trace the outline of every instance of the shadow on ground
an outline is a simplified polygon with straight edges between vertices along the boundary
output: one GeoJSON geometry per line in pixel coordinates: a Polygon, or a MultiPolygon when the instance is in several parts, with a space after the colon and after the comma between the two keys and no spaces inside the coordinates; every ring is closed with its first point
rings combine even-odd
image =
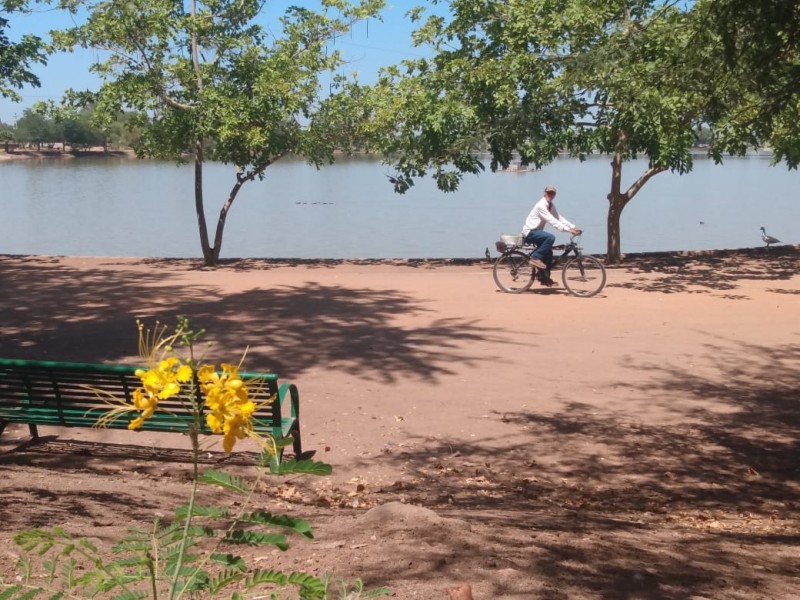
{"type": "Polygon", "coordinates": [[[350,288],[311,283],[301,287],[257,288],[233,294],[223,294],[213,285],[213,272],[209,272],[208,286],[179,286],[164,283],[157,269],[143,274],[87,269],[78,270],[48,263],[47,259],[31,259],[28,266],[1,264],[0,323],[4,333],[0,346],[0,356],[7,358],[44,359],[78,362],[140,362],[137,357],[135,320],[173,324],[177,315],[187,316],[192,325],[208,330],[202,341],[214,343],[214,355],[236,363],[246,348],[248,371],[272,371],[290,379],[315,366],[341,369],[364,378],[390,382],[402,377],[431,381],[450,371],[448,366],[456,362],[469,364],[475,360],[465,349],[472,343],[500,340],[500,333],[463,319],[442,318],[420,327],[401,327],[392,323],[393,316],[420,314],[427,310],[424,305],[399,291],[350,288]]]}
{"type": "MultiPolygon", "coordinates": [[[[595,592],[599,598],[645,598],[672,599],[712,596],[730,588],[726,598],[775,597],[761,587],[765,576],[797,580],[800,568],[791,557],[800,539],[797,520],[800,515],[800,410],[797,393],[800,386],[800,343],[774,347],[751,346],[734,351],[711,343],[706,348],[719,373],[712,381],[672,365],[637,364],[629,368],[646,370],[655,377],[633,388],[645,398],[665,398],[663,408],[683,417],[677,425],[655,426],[596,411],[597,407],[576,400],[554,415],[525,411],[493,415],[509,426],[509,439],[485,439],[476,441],[420,439],[383,457],[407,469],[407,478],[376,492],[380,502],[399,500],[432,508],[439,513],[482,524],[494,532],[493,543],[458,548],[459,557],[469,552],[477,562],[482,556],[496,566],[544,572],[573,586],[543,597],[569,599],[578,590],[595,592]],[[522,426],[528,439],[512,441],[512,430],[522,426]],[[671,405],[670,394],[697,402],[671,405]]],[[[796,597],[795,589],[780,597],[796,597]]]]}
{"type": "MultiPolygon", "coordinates": [[[[797,596],[800,499],[800,407],[800,343],[732,348],[730,343],[710,341],[704,350],[715,375],[702,377],[678,364],[627,363],[624,368],[648,372],[642,383],[627,383],[628,391],[678,417],[668,425],[651,425],[604,412],[577,397],[556,414],[527,411],[488,415],[508,428],[508,435],[476,440],[420,438],[351,466],[356,471],[376,460],[389,462],[402,478],[376,488],[367,487],[356,495],[364,507],[396,500],[426,507],[459,520],[464,534],[444,541],[438,529],[416,530],[412,543],[396,543],[387,562],[358,572],[368,582],[391,583],[409,577],[438,582],[450,556],[469,566],[473,581],[494,572],[494,597],[510,594],[498,572],[535,572],[548,588],[537,597],[559,600],[578,597],[673,600],[708,597],[734,599],[797,596]],[[450,544],[443,560],[420,561],[420,547],[450,544]]],[[[426,382],[446,373],[450,360],[473,361],[462,349],[470,343],[503,336],[468,322],[448,319],[418,330],[392,327],[392,314],[427,310],[404,294],[332,286],[284,287],[220,297],[211,283],[202,290],[164,287],[156,272],[129,282],[105,272],[78,271],[40,264],[30,270],[0,266],[4,327],[3,356],[91,360],[131,360],[131,313],[141,316],[186,314],[213,332],[234,329],[238,333],[214,339],[224,348],[236,350],[249,343],[266,367],[297,374],[297,365],[343,364],[353,372],[391,382],[393,377],[414,377],[426,382]],[[96,354],[98,345],[113,351],[96,354]]],[[[665,273],[655,284],[642,280],[641,291],[666,293],[685,291],[736,292],[736,278],[775,280],[775,293],[786,293],[778,283],[796,274],[798,251],[787,247],[716,257],[695,264],[692,257],[642,259],[625,270],[665,273]]],[[[159,477],[176,477],[165,455],[158,464],[125,448],[103,445],[103,452],[136,465],[135,474],[157,486],[159,477]]],[[[138,518],[156,506],[123,494],[87,499],[107,507],[116,503],[138,518]]],[[[57,447],[55,461],[69,457],[71,469],[90,471],[96,447],[86,446],[72,453],[57,447]]],[[[310,498],[307,506],[341,510],[337,517],[362,514],[348,507],[352,495],[310,498]]],[[[35,462],[37,453],[48,449],[35,446],[0,456],[0,470],[35,462]]],[[[89,510],[76,493],[57,505],[60,512],[89,510]]],[[[6,509],[32,490],[5,489],[6,509]]],[[[59,500],[37,490],[43,503],[59,500]]],[[[287,499],[279,485],[271,492],[287,499]]]]}
{"type": "Polygon", "coordinates": [[[800,247],[788,245],[768,248],[755,248],[738,250],[677,253],[649,253],[629,256],[624,264],[612,269],[622,269],[633,274],[661,274],[656,279],[650,276],[626,283],[614,283],[612,279],[608,284],[608,288],[619,287],[666,294],[687,293],[731,292],[730,298],[739,298],[733,293],[739,286],[737,281],[746,280],[775,281],[776,287],[770,291],[777,293],[798,293],[793,290],[787,290],[779,287],[779,282],[787,280],[797,274],[800,267],[800,247]]]}

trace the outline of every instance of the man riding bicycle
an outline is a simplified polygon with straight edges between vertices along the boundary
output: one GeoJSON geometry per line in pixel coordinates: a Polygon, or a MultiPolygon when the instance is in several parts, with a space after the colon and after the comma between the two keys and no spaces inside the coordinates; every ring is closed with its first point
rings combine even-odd
{"type": "Polygon", "coordinates": [[[559,214],[553,202],[557,192],[555,186],[549,185],[544,189],[544,195],[535,205],[527,217],[522,230],[525,244],[537,245],[536,250],[532,253],[530,261],[538,270],[538,279],[543,285],[550,286],[556,284],[550,277],[550,273],[553,263],[553,256],[552,247],[556,237],[543,229],[548,223],[557,230],[577,235],[581,233],[580,229],[559,214]]]}

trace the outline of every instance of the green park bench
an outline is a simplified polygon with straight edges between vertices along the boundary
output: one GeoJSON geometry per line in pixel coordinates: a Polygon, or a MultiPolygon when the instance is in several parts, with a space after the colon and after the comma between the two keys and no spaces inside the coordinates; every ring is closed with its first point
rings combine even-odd
{"type": "MultiPolygon", "coordinates": [[[[38,438],[37,425],[73,427],[94,427],[101,415],[112,408],[94,390],[99,390],[117,399],[132,404],[133,391],[141,387],[141,381],[135,374],[136,366],[8,359],[0,359],[0,436],[8,423],[27,424],[32,438],[38,438]]],[[[285,383],[279,384],[277,374],[239,373],[244,381],[254,380],[254,385],[248,385],[250,397],[259,407],[253,418],[254,430],[261,435],[270,435],[277,439],[291,436],[295,456],[299,458],[302,452],[299,424],[299,394],[296,385],[285,383]]],[[[140,430],[187,433],[192,420],[191,408],[177,397],[158,402],[161,409],[144,422],[140,430]]],[[[107,426],[117,429],[127,429],[130,421],[139,415],[136,411],[123,414],[107,426]]],[[[211,434],[203,419],[201,433],[211,434]]]]}

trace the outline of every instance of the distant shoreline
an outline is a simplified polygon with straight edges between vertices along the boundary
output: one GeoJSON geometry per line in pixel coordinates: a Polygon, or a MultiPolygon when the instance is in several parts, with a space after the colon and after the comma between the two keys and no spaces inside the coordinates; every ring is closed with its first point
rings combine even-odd
{"type": "MultiPolygon", "coordinates": [[[[102,147],[97,146],[74,152],[55,149],[42,150],[16,149],[6,152],[0,142],[0,163],[6,161],[48,159],[100,158],[124,158],[137,159],[135,152],[132,148],[124,148],[105,151],[102,147]]],[[[522,167],[518,164],[513,164],[507,169],[498,169],[499,173],[518,173],[531,172],[540,170],[530,167],[522,167]]],[[[747,153],[743,158],[772,156],[771,149],[763,148],[764,149],[753,150],[747,153]]],[[[705,154],[702,148],[695,148],[691,153],[697,157],[705,154]]],[[[588,158],[598,158],[608,155],[590,154],[588,158]]],[[[567,154],[561,153],[558,158],[569,158],[567,154]]],[[[355,153],[355,155],[363,155],[363,153],[355,153]]]]}
{"type": "Polygon", "coordinates": [[[70,151],[54,150],[42,150],[16,149],[10,152],[4,152],[0,147],[0,162],[10,161],[47,159],[66,160],[85,158],[136,158],[134,151],[131,149],[123,149],[105,150],[100,147],[94,147],[87,149],[74,152],[70,151]]]}

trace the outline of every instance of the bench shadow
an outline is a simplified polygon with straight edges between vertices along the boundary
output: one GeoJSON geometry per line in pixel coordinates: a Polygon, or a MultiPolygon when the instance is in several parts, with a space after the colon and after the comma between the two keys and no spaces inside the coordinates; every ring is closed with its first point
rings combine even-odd
{"type": "MultiPolygon", "coordinates": [[[[94,458],[102,457],[103,462],[112,463],[120,461],[135,460],[157,463],[174,463],[182,465],[189,465],[193,462],[191,449],[185,449],[162,446],[123,444],[101,441],[70,439],[63,439],[56,435],[46,435],[30,439],[0,453],[0,464],[37,465],[52,468],[68,467],[87,470],[95,463],[94,458]]],[[[204,450],[198,460],[198,464],[207,465],[227,465],[250,466],[257,462],[260,454],[249,451],[227,452],[204,450]]]]}

